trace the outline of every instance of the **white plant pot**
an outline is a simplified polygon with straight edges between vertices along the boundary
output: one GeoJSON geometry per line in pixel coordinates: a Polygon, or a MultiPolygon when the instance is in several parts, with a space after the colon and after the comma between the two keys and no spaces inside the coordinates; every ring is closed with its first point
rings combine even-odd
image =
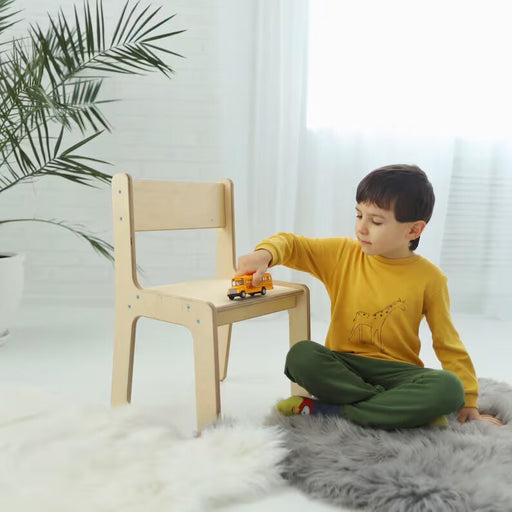
{"type": "Polygon", "coordinates": [[[12,322],[21,302],[24,280],[24,265],[25,254],[8,253],[0,253],[0,346],[6,342],[12,322]]]}

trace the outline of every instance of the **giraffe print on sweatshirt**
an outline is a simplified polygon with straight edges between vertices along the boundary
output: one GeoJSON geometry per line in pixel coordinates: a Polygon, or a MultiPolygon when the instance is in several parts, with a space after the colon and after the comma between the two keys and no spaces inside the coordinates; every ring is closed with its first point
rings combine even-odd
{"type": "Polygon", "coordinates": [[[358,311],[353,321],[353,325],[349,339],[358,341],[363,344],[373,344],[382,349],[382,329],[385,322],[390,315],[397,309],[404,311],[406,310],[405,300],[399,299],[382,309],[374,313],[369,313],[362,311],[358,311]]]}

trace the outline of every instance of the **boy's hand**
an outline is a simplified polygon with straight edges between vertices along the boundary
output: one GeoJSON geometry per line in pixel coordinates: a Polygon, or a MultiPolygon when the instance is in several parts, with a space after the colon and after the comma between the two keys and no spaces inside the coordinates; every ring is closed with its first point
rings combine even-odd
{"type": "Polygon", "coordinates": [[[485,414],[480,414],[477,408],[469,407],[464,407],[459,410],[458,417],[459,423],[464,423],[469,420],[484,420],[488,421],[493,424],[500,426],[505,425],[502,421],[498,419],[493,416],[485,414]]]}
{"type": "Polygon", "coordinates": [[[266,272],[272,259],[272,254],[268,251],[263,248],[242,256],[238,260],[238,267],[235,275],[244,275],[246,274],[253,275],[252,281],[254,286],[258,286],[264,273],[266,272]]]}

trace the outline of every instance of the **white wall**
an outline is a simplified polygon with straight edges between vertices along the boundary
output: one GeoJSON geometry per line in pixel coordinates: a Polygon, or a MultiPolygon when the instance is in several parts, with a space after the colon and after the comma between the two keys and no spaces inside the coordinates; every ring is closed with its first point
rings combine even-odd
{"type": "MultiPolygon", "coordinates": [[[[230,0],[175,0],[164,4],[164,14],[177,14],[171,25],[173,30],[188,30],[171,40],[170,48],[187,58],[172,60],[176,73],[172,81],[156,74],[143,77],[117,77],[104,83],[104,97],[119,98],[120,102],[109,105],[104,110],[113,126],[112,134],[105,133],[90,145],[89,154],[113,163],[107,172],[130,172],[136,177],[215,181],[223,177],[233,178],[235,185],[239,253],[250,250],[255,241],[248,238],[246,212],[248,152],[251,84],[251,65],[246,56],[251,43],[251,2],[230,0]],[[231,22],[231,16],[237,16],[236,23],[231,22]]],[[[0,231],[0,249],[27,253],[25,297],[50,297],[63,300],[87,300],[113,302],[113,266],[91,250],[88,244],[62,229],[35,223],[6,224],[0,231]]],[[[45,178],[35,183],[19,186],[0,197],[0,218],[35,217],[63,220],[88,227],[89,231],[112,242],[110,188],[89,189],[54,178],[45,178]]],[[[199,243],[192,243],[189,234],[146,234],[138,236],[139,262],[145,270],[143,283],[157,283],[181,280],[196,271],[201,275],[211,275],[215,264],[205,249],[206,242],[213,241],[211,233],[200,233],[199,243]]],[[[73,2],[69,0],[50,0],[42,6],[37,0],[16,0],[15,7],[23,9],[24,22],[11,32],[21,34],[28,21],[46,24],[46,12],[55,13],[61,6],[66,13],[71,12],[73,2]]],[[[124,4],[124,0],[104,1],[107,17],[114,20],[124,4]]]]}

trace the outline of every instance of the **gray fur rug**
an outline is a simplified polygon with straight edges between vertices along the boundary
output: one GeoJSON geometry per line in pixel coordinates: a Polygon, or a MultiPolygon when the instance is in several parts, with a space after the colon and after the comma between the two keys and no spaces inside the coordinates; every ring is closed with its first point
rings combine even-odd
{"type": "Polygon", "coordinates": [[[284,417],[274,412],[267,422],[281,426],[285,434],[285,442],[290,454],[282,463],[282,475],[292,484],[311,496],[337,505],[373,512],[512,512],[512,387],[489,379],[480,379],[479,409],[481,413],[493,414],[508,424],[499,428],[486,421],[476,421],[460,424],[454,414],[449,417],[450,426],[446,429],[436,428],[405,429],[390,431],[362,427],[341,418],[316,416],[284,417]]]}

